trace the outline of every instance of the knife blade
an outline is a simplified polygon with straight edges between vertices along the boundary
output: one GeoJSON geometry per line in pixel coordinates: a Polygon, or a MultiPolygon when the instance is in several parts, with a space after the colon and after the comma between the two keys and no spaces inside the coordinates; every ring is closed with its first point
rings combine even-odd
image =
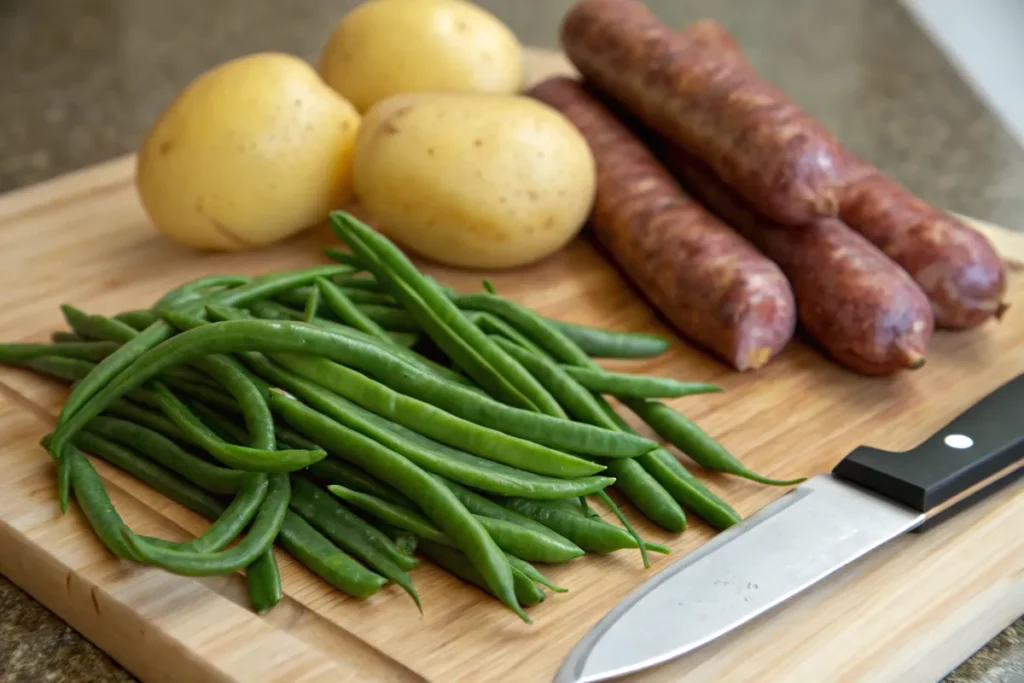
{"type": "Polygon", "coordinates": [[[598,622],[569,653],[555,677],[556,683],[597,683],[659,665],[706,644],[780,604],[843,567],[905,532],[920,532],[1024,475],[1024,377],[1024,373],[993,391],[915,448],[898,454],[862,446],[847,455],[831,472],[813,478],[687,555],[635,590],[598,622]]]}

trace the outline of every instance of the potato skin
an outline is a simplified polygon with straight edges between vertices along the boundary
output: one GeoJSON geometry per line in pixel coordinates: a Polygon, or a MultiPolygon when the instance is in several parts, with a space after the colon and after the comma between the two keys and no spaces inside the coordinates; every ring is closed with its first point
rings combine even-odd
{"type": "Polygon", "coordinates": [[[280,53],[260,53],[228,61],[200,75],[179,94],[150,129],[139,151],[135,180],[143,206],[159,230],[181,244],[205,250],[234,251],[273,243],[325,219],[329,211],[345,204],[351,198],[351,157],[360,117],[353,107],[321,80],[313,68],[298,58],[280,53]]]}
{"type": "Polygon", "coordinates": [[[382,232],[425,257],[444,264],[472,268],[508,268],[532,263],[560,249],[582,229],[594,199],[596,176],[595,161],[584,138],[567,119],[551,107],[523,96],[441,93],[398,94],[374,106],[365,117],[355,145],[354,174],[356,197],[382,232]]]}
{"type": "Polygon", "coordinates": [[[474,4],[460,0],[375,0],[358,6],[340,21],[326,45],[320,58],[318,69],[328,83],[363,112],[386,97],[407,92],[445,91],[514,94],[522,85],[522,49],[514,33],[492,14],[474,4]]]}

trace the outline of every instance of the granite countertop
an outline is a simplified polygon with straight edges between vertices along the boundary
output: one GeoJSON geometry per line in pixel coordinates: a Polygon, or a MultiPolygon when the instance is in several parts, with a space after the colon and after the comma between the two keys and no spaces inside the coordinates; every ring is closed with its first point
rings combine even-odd
{"type": "MultiPolygon", "coordinates": [[[[333,24],[356,0],[301,0],[255,3],[244,0],[48,0],[0,0],[0,45],[5,46],[0,79],[0,192],[36,182],[133,150],[156,115],[193,76],[220,61],[256,50],[283,50],[314,60],[333,24]]],[[[680,26],[699,17],[716,17],[732,31],[764,74],[833,130],[852,149],[928,200],[942,207],[1016,229],[1024,229],[1024,153],[894,0],[781,0],[759,3],[748,0],[647,0],[654,10],[672,25],[680,26]]],[[[0,683],[28,681],[133,681],[129,674],[27,595],[0,577],[0,683]]],[[[950,683],[1001,683],[1024,680],[1024,620],[1020,620],[948,677],[950,683]]],[[[556,47],[558,23],[572,0],[477,0],[503,18],[527,44],[556,47]]]]}

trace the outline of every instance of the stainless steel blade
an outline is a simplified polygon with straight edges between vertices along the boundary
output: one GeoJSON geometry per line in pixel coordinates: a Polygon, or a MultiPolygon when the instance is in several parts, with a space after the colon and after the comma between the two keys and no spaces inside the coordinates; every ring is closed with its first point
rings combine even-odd
{"type": "Polygon", "coordinates": [[[640,587],[604,617],[572,650],[556,676],[556,683],[591,683],[631,673],[668,661],[710,641],[761,614],[847,564],[924,521],[924,515],[826,474],[813,478],[739,524],[723,532],[640,587]]]}

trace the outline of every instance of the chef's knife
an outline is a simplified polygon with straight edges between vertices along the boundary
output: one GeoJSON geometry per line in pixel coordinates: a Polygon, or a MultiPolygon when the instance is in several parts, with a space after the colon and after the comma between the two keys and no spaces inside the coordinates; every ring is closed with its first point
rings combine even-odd
{"type": "Polygon", "coordinates": [[[842,460],[831,473],[814,477],[744,521],[727,530],[638,588],[591,629],[569,654],[555,678],[556,683],[594,683],[658,665],[705,644],[747,622],[902,533],[921,530],[1024,475],[1024,373],[995,390],[914,449],[897,454],[860,446],[842,460]]]}

